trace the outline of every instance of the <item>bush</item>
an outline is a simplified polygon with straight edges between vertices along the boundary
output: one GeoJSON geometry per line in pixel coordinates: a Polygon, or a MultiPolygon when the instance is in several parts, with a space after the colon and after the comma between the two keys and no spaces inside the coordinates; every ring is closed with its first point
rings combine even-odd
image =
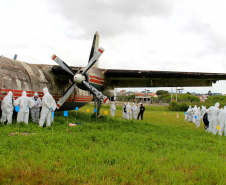
{"type": "Polygon", "coordinates": [[[169,110],[172,111],[181,111],[186,112],[188,109],[190,104],[192,107],[195,107],[193,106],[197,104],[193,104],[189,102],[184,102],[180,103],[176,101],[171,101],[168,107],[169,110]]]}
{"type": "Polygon", "coordinates": [[[187,102],[184,102],[180,104],[180,111],[184,111],[184,112],[188,110],[189,106],[189,103],[188,105],[189,102],[185,103],[187,102]]]}
{"type": "Polygon", "coordinates": [[[168,108],[169,108],[170,111],[180,111],[180,106],[178,102],[176,101],[171,101],[168,108]]]}

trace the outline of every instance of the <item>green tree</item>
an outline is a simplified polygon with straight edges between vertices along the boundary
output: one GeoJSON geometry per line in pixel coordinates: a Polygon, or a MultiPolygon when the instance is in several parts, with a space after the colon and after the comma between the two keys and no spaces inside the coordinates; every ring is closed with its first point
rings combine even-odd
{"type": "Polygon", "coordinates": [[[157,92],[156,90],[156,95],[158,95],[158,97],[163,96],[164,97],[170,94],[168,93],[170,92],[163,90],[158,90],[157,92]]]}

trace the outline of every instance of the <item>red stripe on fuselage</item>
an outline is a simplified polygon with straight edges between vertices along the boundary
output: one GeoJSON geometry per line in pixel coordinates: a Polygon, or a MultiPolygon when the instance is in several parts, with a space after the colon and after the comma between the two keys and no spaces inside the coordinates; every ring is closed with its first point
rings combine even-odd
{"type": "Polygon", "coordinates": [[[90,79],[90,82],[96,83],[100,85],[104,85],[102,84],[104,83],[97,80],[93,79],[90,79]]]}
{"type": "Polygon", "coordinates": [[[99,80],[103,80],[104,79],[91,75],[89,75],[90,78],[94,78],[99,80]]]}

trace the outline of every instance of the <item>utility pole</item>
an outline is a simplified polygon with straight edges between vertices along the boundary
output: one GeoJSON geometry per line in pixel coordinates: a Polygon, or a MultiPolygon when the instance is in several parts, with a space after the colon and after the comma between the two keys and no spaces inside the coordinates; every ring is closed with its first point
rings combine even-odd
{"type": "Polygon", "coordinates": [[[171,102],[172,100],[172,86],[171,88],[171,102]]]}

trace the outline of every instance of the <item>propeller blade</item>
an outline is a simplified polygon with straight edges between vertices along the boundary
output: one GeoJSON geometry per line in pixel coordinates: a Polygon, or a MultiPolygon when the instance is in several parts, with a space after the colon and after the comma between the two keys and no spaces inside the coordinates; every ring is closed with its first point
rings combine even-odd
{"type": "Polygon", "coordinates": [[[95,88],[85,81],[82,81],[82,83],[86,86],[87,90],[89,90],[92,94],[96,96],[96,98],[103,102],[103,103],[107,104],[109,101],[107,97],[105,96],[99,91],[95,88]]]}
{"type": "Polygon", "coordinates": [[[75,73],[67,64],[54,54],[51,56],[52,60],[53,60],[65,70],[69,73],[74,76],[75,74],[75,73]]]}
{"type": "Polygon", "coordinates": [[[104,51],[104,49],[100,47],[98,50],[91,59],[86,67],[82,73],[82,75],[88,71],[95,63],[99,58],[104,51]]]}
{"type": "Polygon", "coordinates": [[[94,54],[95,46],[96,38],[96,34],[94,34],[93,42],[92,45],[89,58],[88,62],[89,64],[89,62],[93,56],[94,54]]]}
{"type": "Polygon", "coordinates": [[[59,100],[58,99],[57,105],[57,109],[59,109],[71,94],[73,91],[76,85],[76,83],[73,83],[67,90],[59,100]]]}

